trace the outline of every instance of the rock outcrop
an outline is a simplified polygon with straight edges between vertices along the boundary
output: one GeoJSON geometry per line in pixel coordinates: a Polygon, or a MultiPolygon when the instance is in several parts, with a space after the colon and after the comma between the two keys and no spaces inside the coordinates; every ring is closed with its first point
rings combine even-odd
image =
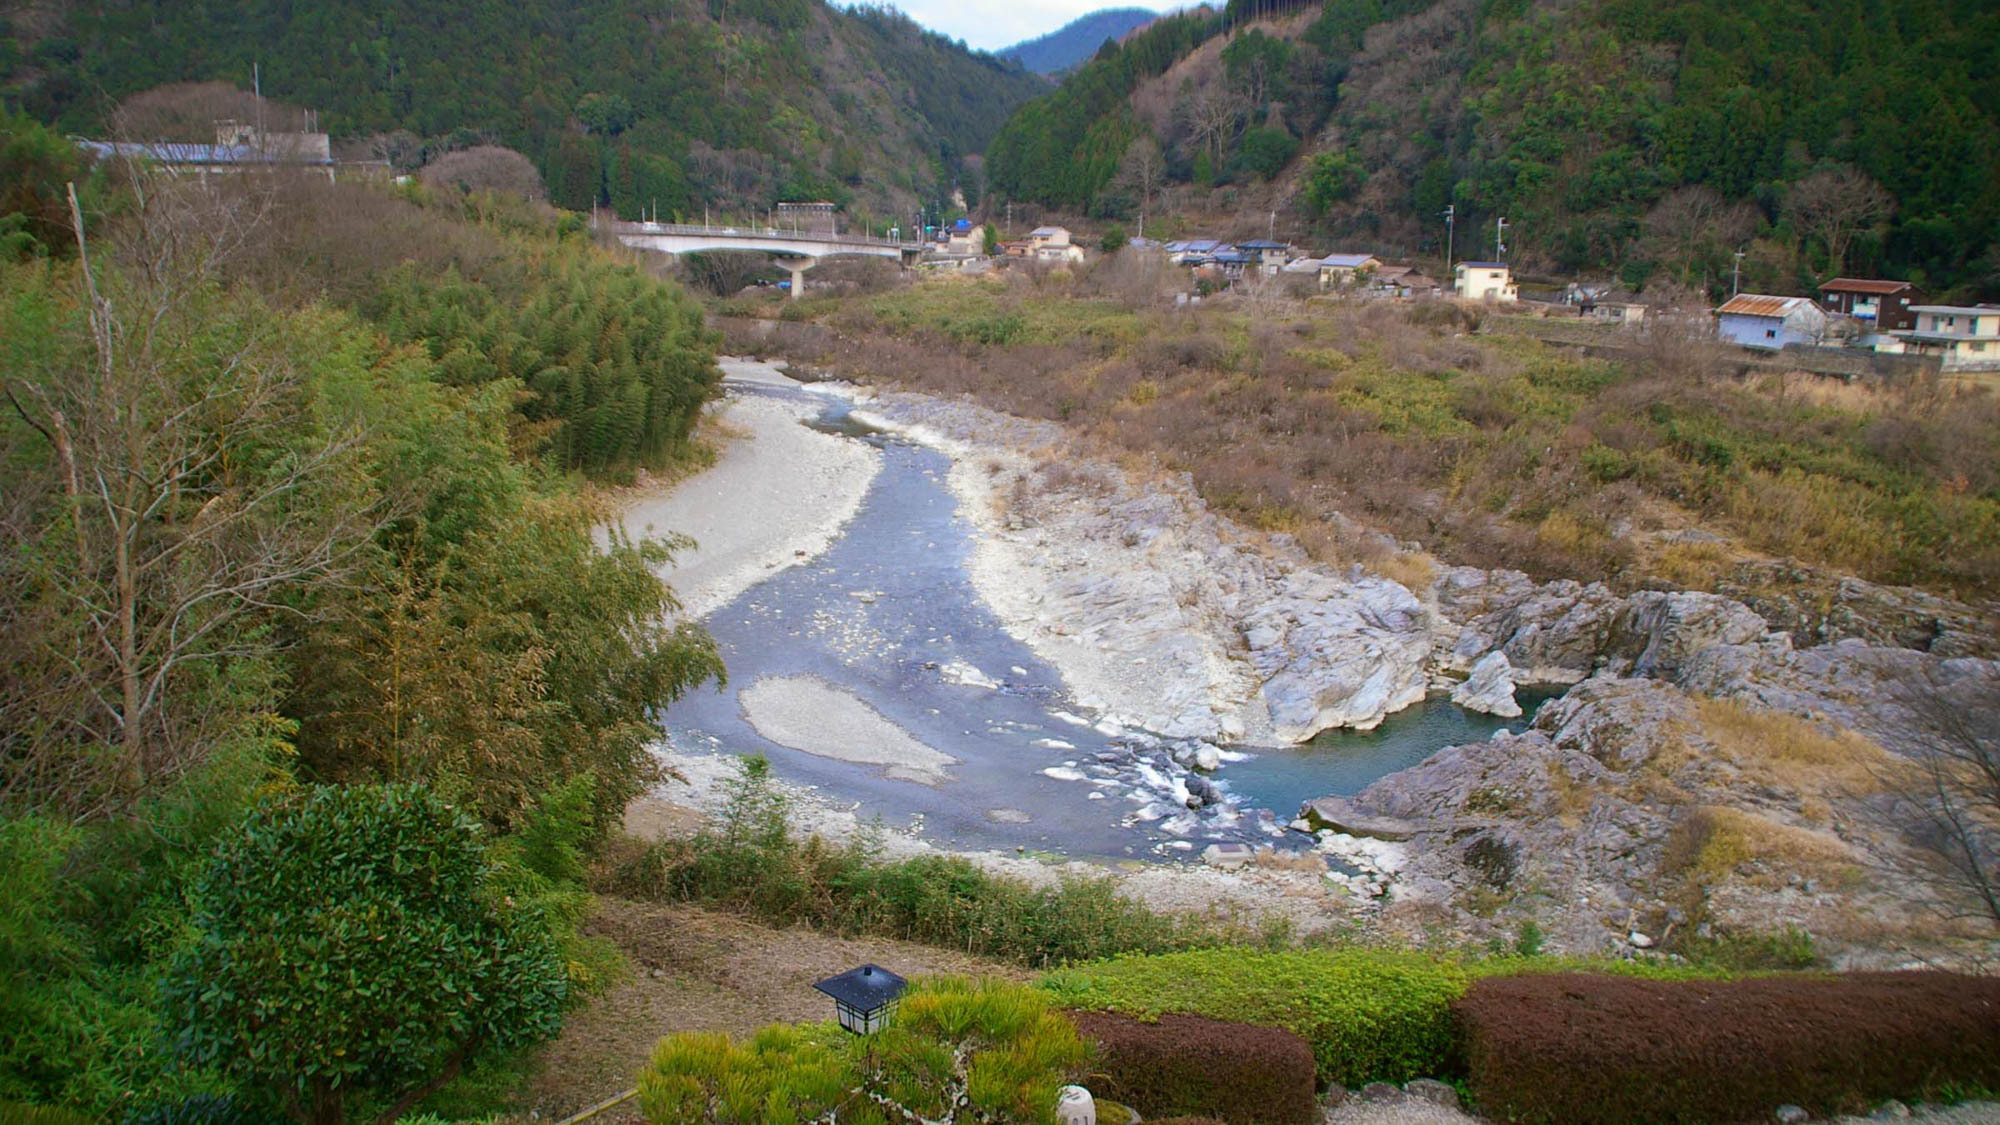
{"type": "Polygon", "coordinates": [[[1453,703],[1466,709],[1508,718],[1519,717],[1523,712],[1515,696],[1514,671],[1504,651],[1495,650],[1483,657],[1473,666],[1467,679],[1452,689],[1450,697],[1453,703]]]}

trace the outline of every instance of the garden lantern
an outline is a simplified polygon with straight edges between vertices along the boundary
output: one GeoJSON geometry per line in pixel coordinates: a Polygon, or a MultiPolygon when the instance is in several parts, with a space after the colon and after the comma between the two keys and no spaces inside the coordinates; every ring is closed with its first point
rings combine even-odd
{"type": "Polygon", "coordinates": [[[870,964],[865,965],[818,982],[813,987],[835,1000],[837,1021],[847,1031],[862,1035],[872,1034],[885,1026],[897,1000],[908,985],[904,978],[886,969],[870,964]]]}

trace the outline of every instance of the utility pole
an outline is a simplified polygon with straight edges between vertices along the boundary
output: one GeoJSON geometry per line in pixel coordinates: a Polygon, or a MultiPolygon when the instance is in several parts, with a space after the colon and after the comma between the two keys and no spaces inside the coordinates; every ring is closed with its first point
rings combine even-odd
{"type": "Polygon", "coordinates": [[[1446,208],[1441,214],[1445,221],[1447,228],[1447,256],[1445,273],[1448,275],[1452,273],[1453,267],[1453,241],[1455,233],[1455,204],[1448,204],[1446,208]]]}
{"type": "Polygon", "coordinates": [[[1504,261],[1506,247],[1503,240],[1504,231],[1509,225],[1505,217],[1499,217],[1496,221],[1495,246],[1495,262],[1504,261]]]}
{"type": "Polygon", "coordinates": [[[1275,209],[1269,213],[1269,225],[1267,233],[1267,241],[1275,241],[1275,209]]]}
{"type": "Polygon", "coordinates": [[[1741,264],[1746,254],[1742,251],[1737,251],[1733,253],[1734,262],[1733,271],[1732,296],[1740,294],[1740,280],[1741,264]]]}

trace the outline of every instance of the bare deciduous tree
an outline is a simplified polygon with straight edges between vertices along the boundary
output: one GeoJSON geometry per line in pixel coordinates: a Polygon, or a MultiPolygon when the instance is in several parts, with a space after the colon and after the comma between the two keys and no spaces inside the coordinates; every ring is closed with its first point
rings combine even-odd
{"type": "Polygon", "coordinates": [[[1924,862],[1915,875],[1931,890],[1934,903],[1951,916],[1987,918],[2000,927],[2000,677],[1969,677],[1948,683],[1936,673],[1904,694],[1903,702],[1928,734],[1922,747],[1898,769],[1881,778],[1890,822],[1924,862]]]}
{"type": "Polygon", "coordinates": [[[535,202],[544,202],[548,196],[541,176],[530,159],[515,150],[493,145],[482,145],[443,154],[423,167],[418,175],[424,183],[435,186],[451,186],[466,191],[491,191],[520,197],[535,202]]]}
{"type": "Polygon", "coordinates": [[[1756,229],[1756,210],[1745,203],[1731,203],[1709,187],[1694,185],[1675,190],[1654,206],[1645,219],[1645,247],[1650,257],[1675,268],[1682,285],[1691,284],[1699,268],[1747,241],[1756,229]]]}
{"type": "Polygon", "coordinates": [[[1804,236],[1820,240],[1827,247],[1832,271],[1839,272],[1845,268],[1847,254],[1856,238],[1876,230],[1894,212],[1894,198],[1871,178],[1851,166],[1841,165],[1818,171],[1793,185],[1786,195],[1784,207],[1787,216],[1804,236]]]}
{"type": "Polygon", "coordinates": [[[1137,197],[1141,214],[1149,209],[1153,198],[1164,182],[1164,157],[1159,143],[1148,133],[1133,140],[1122,156],[1115,182],[1118,186],[1129,188],[1137,197]]]}
{"type": "Polygon", "coordinates": [[[214,194],[189,181],[136,176],[142,212],[112,271],[84,254],[76,272],[83,339],[48,349],[46,367],[4,372],[6,406],[42,444],[38,509],[10,511],[5,615],[35,629],[13,635],[3,696],[15,724],[7,737],[0,791],[81,817],[118,809],[157,779],[180,771],[206,753],[229,706],[215,681],[269,650],[254,623],[258,615],[295,612],[289,595],[341,571],[379,527],[382,514],[354,463],[360,441],[352,422],[307,408],[307,367],[265,306],[232,301],[213,281],[225,260],[260,222],[249,193],[214,194]]]}

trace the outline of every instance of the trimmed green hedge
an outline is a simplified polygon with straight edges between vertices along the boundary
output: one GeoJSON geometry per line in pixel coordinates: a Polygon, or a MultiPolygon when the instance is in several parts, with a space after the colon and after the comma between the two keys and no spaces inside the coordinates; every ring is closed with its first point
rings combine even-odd
{"type": "Polygon", "coordinates": [[[1507,958],[1456,960],[1423,953],[1382,950],[1322,950],[1267,952],[1243,949],[1219,949],[1119,958],[1051,972],[1040,981],[1062,1007],[1116,1012],[1149,1019],[1171,1011],[1287,1029],[1312,1045],[1320,1083],[1356,1087],[1371,1081],[1405,1082],[1413,1078],[1457,1075],[1462,1069],[1450,1006],[1476,979],[1491,976],[1571,971],[1585,967],[1653,978],[1714,977],[1714,973],[1641,962],[1601,963],[1558,958],[1507,958]]]}

